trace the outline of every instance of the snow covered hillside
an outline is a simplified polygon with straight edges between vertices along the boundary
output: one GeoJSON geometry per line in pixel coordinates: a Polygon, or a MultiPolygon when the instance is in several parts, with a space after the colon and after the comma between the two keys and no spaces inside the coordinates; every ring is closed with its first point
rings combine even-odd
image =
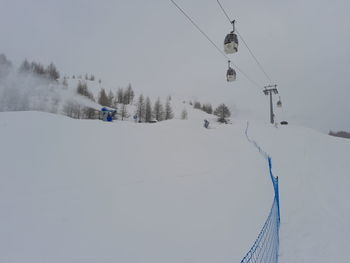
{"type": "MultiPolygon", "coordinates": [[[[239,262],[252,245],[267,217],[273,198],[273,191],[266,162],[245,138],[246,121],[233,119],[233,123],[228,125],[211,124],[211,129],[203,129],[203,118],[209,118],[205,113],[188,108],[189,120],[177,119],[151,124],[116,121],[109,123],[93,120],[76,120],[53,114],[37,112],[12,112],[0,113],[0,158],[1,162],[0,189],[0,262],[72,263],[83,262],[173,263],[186,262],[239,262]]],[[[350,167],[349,161],[350,145],[348,141],[320,134],[312,130],[290,126],[277,129],[265,124],[252,122],[248,133],[273,157],[273,168],[280,181],[281,217],[281,249],[280,262],[327,262],[346,261],[350,245],[346,238],[350,235],[350,211],[348,206],[350,179],[346,174],[350,167]]]]}

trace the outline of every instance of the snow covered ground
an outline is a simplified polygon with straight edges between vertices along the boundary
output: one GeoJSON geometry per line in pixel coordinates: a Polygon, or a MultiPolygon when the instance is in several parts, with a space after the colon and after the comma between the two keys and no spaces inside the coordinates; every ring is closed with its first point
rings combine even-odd
{"type": "MultiPolygon", "coordinates": [[[[254,242],[268,214],[273,198],[273,191],[266,162],[245,138],[246,121],[234,119],[231,125],[212,124],[210,129],[204,129],[202,121],[209,115],[189,108],[189,120],[176,119],[153,124],[139,124],[128,121],[108,123],[95,120],[76,120],[54,114],[35,112],[14,112],[0,113],[0,157],[1,163],[0,186],[0,262],[8,263],[31,262],[35,263],[120,262],[140,263],[239,262],[254,242]]],[[[272,157],[274,174],[279,176],[281,207],[281,251],[280,262],[346,262],[349,249],[350,222],[349,195],[350,179],[348,175],[350,146],[349,141],[324,135],[309,129],[290,126],[277,129],[263,123],[251,122],[249,133],[272,157]]]]}
{"type": "Polygon", "coordinates": [[[263,125],[252,125],[251,134],[273,158],[274,164],[274,171],[280,178],[281,222],[281,262],[348,262],[347,253],[350,249],[348,238],[350,234],[350,207],[349,203],[350,191],[349,159],[350,147],[350,140],[328,136],[310,129],[290,126],[281,128],[277,130],[263,125]]]}

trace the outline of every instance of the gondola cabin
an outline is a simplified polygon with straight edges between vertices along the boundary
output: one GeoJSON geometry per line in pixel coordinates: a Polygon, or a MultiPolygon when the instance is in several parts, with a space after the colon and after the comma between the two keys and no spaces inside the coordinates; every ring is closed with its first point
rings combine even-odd
{"type": "Polygon", "coordinates": [[[236,34],[232,31],[231,33],[227,34],[224,40],[224,52],[227,54],[232,54],[237,52],[238,50],[238,39],[236,34]]]}
{"type": "Polygon", "coordinates": [[[280,97],[276,104],[277,106],[277,107],[281,108],[282,107],[282,103],[280,97]]]}
{"type": "Polygon", "coordinates": [[[230,67],[229,67],[227,71],[226,77],[228,82],[231,82],[236,80],[236,73],[234,69],[230,67]]]}

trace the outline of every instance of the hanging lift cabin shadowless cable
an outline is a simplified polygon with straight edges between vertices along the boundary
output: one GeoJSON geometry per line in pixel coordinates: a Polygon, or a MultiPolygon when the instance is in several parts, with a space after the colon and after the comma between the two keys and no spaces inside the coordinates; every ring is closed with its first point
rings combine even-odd
{"type": "MultiPolygon", "coordinates": [[[[192,24],[194,26],[195,26],[200,33],[205,36],[205,37],[218,51],[222,56],[229,61],[230,61],[230,59],[209,37],[194,21],[177,3],[173,0],[170,0],[181,12],[192,24]]],[[[243,75],[251,82],[257,87],[260,88],[261,86],[247,75],[247,74],[236,65],[232,63],[233,66],[243,75]]]]}
{"type": "MultiPolygon", "coordinates": [[[[252,51],[249,47],[245,40],[244,39],[241,35],[237,29],[237,33],[244,44],[253,58],[257,64],[258,66],[261,70],[268,80],[270,82],[272,82],[272,80],[269,76],[264,69],[262,65],[252,51]]],[[[217,0],[217,2],[224,14],[229,21],[231,24],[232,22],[232,21],[225,10],[224,9],[219,0],[217,0]]]]}

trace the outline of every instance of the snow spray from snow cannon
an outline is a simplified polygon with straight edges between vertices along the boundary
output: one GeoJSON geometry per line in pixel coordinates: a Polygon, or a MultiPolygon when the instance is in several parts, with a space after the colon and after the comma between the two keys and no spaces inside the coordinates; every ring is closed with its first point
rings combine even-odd
{"type": "Polygon", "coordinates": [[[241,263],[259,263],[263,262],[276,263],[278,262],[279,244],[280,215],[279,196],[278,177],[275,177],[272,172],[272,160],[270,156],[254,141],[249,138],[248,133],[249,122],[247,122],[247,126],[245,132],[247,140],[254,145],[254,147],[258,149],[259,153],[267,160],[269,168],[269,172],[272,182],[274,190],[274,198],[272,206],[269,214],[267,219],[264,224],[263,227],[253,245],[249,251],[244,257],[241,261],[241,263]]]}

